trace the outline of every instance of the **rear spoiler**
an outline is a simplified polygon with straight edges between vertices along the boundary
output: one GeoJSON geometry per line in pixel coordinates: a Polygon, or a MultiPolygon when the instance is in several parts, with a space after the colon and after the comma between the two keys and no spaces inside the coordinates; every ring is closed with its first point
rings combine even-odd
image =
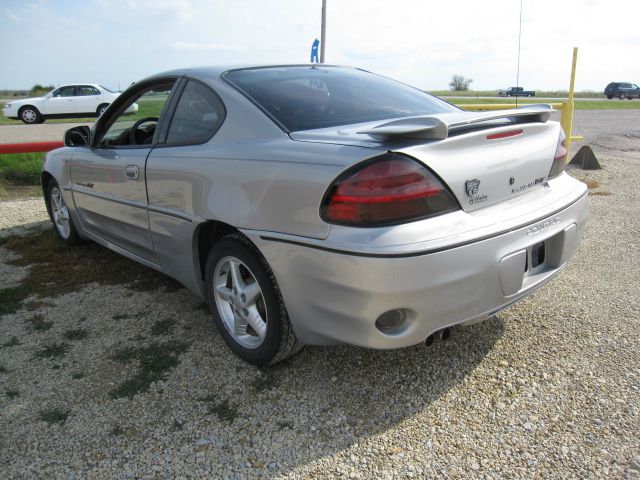
{"type": "Polygon", "coordinates": [[[484,112],[467,112],[439,114],[431,116],[424,116],[410,117],[394,120],[357,132],[359,134],[367,134],[374,137],[388,137],[435,140],[447,138],[450,131],[473,127],[480,124],[502,119],[511,119],[522,122],[529,122],[546,123],[554,109],[549,105],[545,104],[535,104],[515,109],[484,112]]]}

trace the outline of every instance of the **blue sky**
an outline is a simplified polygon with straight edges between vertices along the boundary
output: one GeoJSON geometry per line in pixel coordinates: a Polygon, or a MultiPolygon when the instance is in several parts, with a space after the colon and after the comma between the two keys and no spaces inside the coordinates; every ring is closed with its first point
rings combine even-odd
{"type": "MultiPolygon", "coordinates": [[[[26,89],[36,83],[60,85],[64,83],[89,82],[124,88],[142,77],[165,70],[198,65],[262,63],[308,63],[312,40],[320,35],[320,0],[0,0],[0,89],[26,89]]],[[[398,79],[424,89],[445,89],[453,73],[473,78],[472,88],[489,89],[506,87],[516,83],[519,0],[494,0],[449,2],[420,0],[328,0],[327,63],[354,65],[398,79]]],[[[640,64],[637,60],[640,32],[637,26],[640,10],[637,0],[622,0],[612,3],[602,0],[524,0],[520,84],[535,89],[568,89],[572,47],[580,47],[576,89],[602,90],[609,81],[632,81],[640,84],[640,64]]]]}

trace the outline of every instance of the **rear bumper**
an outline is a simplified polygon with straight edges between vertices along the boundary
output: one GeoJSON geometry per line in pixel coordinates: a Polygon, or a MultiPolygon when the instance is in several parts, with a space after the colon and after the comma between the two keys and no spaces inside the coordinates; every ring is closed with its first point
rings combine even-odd
{"type": "Polygon", "coordinates": [[[308,244],[283,237],[270,236],[264,232],[245,232],[259,248],[271,266],[277,279],[295,331],[301,341],[308,344],[327,344],[346,343],[379,349],[404,347],[422,342],[432,333],[444,327],[486,318],[532,293],[558,274],[574,254],[581,240],[588,210],[588,200],[584,186],[567,177],[573,188],[571,193],[536,210],[540,216],[515,228],[503,229],[508,222],[494,225],[492,234],[474,227],[475,237],[460,242],[461,235],[454,236],[458,241],[447,244],[440,240],[437,248],[407,250],[405,245],[398,245],[383,252],[337,250],[331,236],[323,242],[308,244]],[[390,334],[381,332],[376,326],[376,320],[382,313],[400,308],[406,316],[404,323],[390,334]],[[545,244],[544,261],[532,269],[532,247],[545,244]]]}

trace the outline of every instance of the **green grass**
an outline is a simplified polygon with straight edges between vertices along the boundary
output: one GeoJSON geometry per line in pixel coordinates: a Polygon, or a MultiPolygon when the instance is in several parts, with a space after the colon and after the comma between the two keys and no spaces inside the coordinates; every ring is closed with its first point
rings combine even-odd
{"type": "Polygon", "coordinates": [[[89,334],[87,330],[83,329],[69,329],[71,330],[66,330],[64,333],[64,337],[68,340],[74,341],[81,340],[87,338],[89,334]]]}
{"type": "Polygon", "coordinates": [[[208,414],[216,414],[219,420],[223,421],[227,421],[231,423],[238,417],[239,413],[237,407],[231,403],[226,399],[219,401],[217,397],[213,395],[207,395],[207,396],[199,399],[199,401],[204,402],[208,404],[208,414]]]}
{"type": "Polygon", "coordinates": [[[278,380],[276,376],[271,372],[265,370],[260,373],[260,375],[255,378],[251,381],[251,384],[257,392],[268,391],[273,389],[278,386],[278,380]]]}
{"type": "Polygon", "coordinates": [[[40,174],[44,159],[44,153],[26,153],[24,154],[6,154],[0,155],[0,181],[21,185],[40,185],[40,174]]]}
{"type": "Polygon", "coordinates": [[[33,332],[38,331],[46,331],[52,328],[54,322],[45,321],[43,316],[37,314],[26,320],[26,322],[29,327],[33,332]]]}
{"type": "Polygon", "coordinates": [[[19,397],[20,393],[18,390],[6,390],[5,393],[6,397],[11,400],[15,399],[15,398],[19,397]]]}
{"type": "Polygon", "coordinates": [[[40,419],[45,422],[50,424],[59,423],[65,423],[67,419],[70,412],[69,410],[63,410],[59,408],[52,408],[50,409],[44,409],[39,412],[40,419]]]}
{"type": "Polygon", "coordinates": [[[69,345],[63,342],[64,343],[56,343],[45,345],[42,349],[35,352],[34,356],[37,358],[56,358],[63,357],[68,351],[70,347],[69,345]]]}
{"type": "Polygon", "coordinates": [[[210,408],[210,412],[216,414],[219,420],[224,421],[233,422],[234,419],[238,417],[238,409],[234,405],[230,404],[228,400],[226,399],[221,402],[215,405],[210,408]]]}
{"type": "Polygon", "coordinates": [[[17,337],[16,336],[12,336],[11,339],[6,342],[3,343],[0,348],[9,348],[15,346],[21,345],[21,343],[17,337]]]}
{"type": "Polygon", "coordinates": [[[129,365],[135,362],[139,363],[139,368],[133,377],[123,382],[109,393],[112,398],[133,398],[136,394],[147,392],[153,382],[165,379],[168,372],[179,364],[179,355],[185,352],[188,348],[187,344],[172,341],[165,343],[153,343],[147,346],[129,347],[119,350],[111,358],[124,365],[129,365]]]}
{"type": "Polygon", "coordinates": [[[155,322],[151,329],[151,334],[155,336],[159,336],[166,335],[172,332],[177,322],[172,318],[166,318],[166,319],[155,322]]]}
{"type": "MultiPolygon", "coordinates": [[[[576,110],[596,110],[619,109],[640,109],[640,101],[633,100],[618,101],[620,100],[602,101],[576,100],[574,103],[576,110]]],[[[516,104],[515,99],[511,98],[479,99],[465,98],[457,98],[446,100],[455,105],[466,104],[516,104]]],[[[537,101],[534,99],[529,98],[527,99],[518,99],[518,105],[546,103],[560,103],[560,99],[558,102],[550,101],[537,101]]]]}
{"type": "MultiPolygon", "coordinates": [[[[456,92],[449,90],[432,90],[427,93],[438,96],[472,97],[497,97],[498,90],[491,90],[477,91],[473,90],[456,92]]],[[[569,92],[565,90],[548,91],[540,90],[535,90],[537,97],[548,98],[568,98],[569,92]]],[[[574,92],[574,98],[606,98],[602,92],[588,91],[582,91],[580,92],[574,92]]],[[[525,88],[527,90],[531,89],[525,88]]]]}
{"type": "Polygon", "coordinates": [[[141,311],[136,313],[130,314],[127,313],[123,314],[113,314],[112,319],[117,321],[130,319],[137,320],[145,317],[147,312],[141,311]]]}
{"type": "Polygon", "coordinates": [[[24,285],[20,285],[13,287],[9,287],[0,289],[0,316],[7,314],[14,313],[19,309],[24,299],[26,299],[29,295],[29,288],[24,285]]]}

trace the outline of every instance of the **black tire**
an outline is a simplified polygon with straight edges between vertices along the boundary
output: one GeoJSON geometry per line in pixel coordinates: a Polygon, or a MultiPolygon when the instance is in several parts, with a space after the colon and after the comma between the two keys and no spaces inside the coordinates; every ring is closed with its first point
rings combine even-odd
{"type": "Polygon", "coordinates": [[[21,121],[26,124],[36,124],[41,123],[44,121],[43,117],[37,108],[30,105],[26,105],[19,109],[18,116],[21,121]]]}
{"type": "Polygon", "coordinates": [[[245,361],[258,366],[262,366],[275,364],[300,351],[303,346],[297,339],[289,320],[288,314],[281,295],[273,272],[264,258],[253,244],[245,237],[239,234],[231,234],[221,239],[212,247],[207,260],[205,273],[207,293],[207,299],[216,325],[226,343],[233,352],[245,361]],[[266,312],[266,331],[263,342],[256,348],[248,348],[237,341],[221,317],[214,292],[214,273],[219,264],[230,257],[234,257],[242,262],[249,270],[257,282],[261,290],[264,311],[266,312]]]}
{"type": "Polygon", "coordinates": [[[108,108],[109,104],[105,103],[100,105],[99,105],[96,111],[96,116],[98,117],[108,108]]]}
{"type": "Polygon", "coordinates": [[[609,100],[613,98],[613,95],[607,95],[607,99],[609,99],[609,100]]]}
{"type": "Polygon", "coordinates": [[[56,210],[57,210],[53,196],[56,192],[60,194],[60,200],[64,208],[67,208],[61,194],[61,190],[55,180],[51,177],[46,186],[46,206],[56,234],[62,241],[69,245],[74,245],[80,243],[80,238],[74,224],[72,219],[67,210],[68,224],[68,233],[65,229],[64,226],[56,221],[56,210]]]}

